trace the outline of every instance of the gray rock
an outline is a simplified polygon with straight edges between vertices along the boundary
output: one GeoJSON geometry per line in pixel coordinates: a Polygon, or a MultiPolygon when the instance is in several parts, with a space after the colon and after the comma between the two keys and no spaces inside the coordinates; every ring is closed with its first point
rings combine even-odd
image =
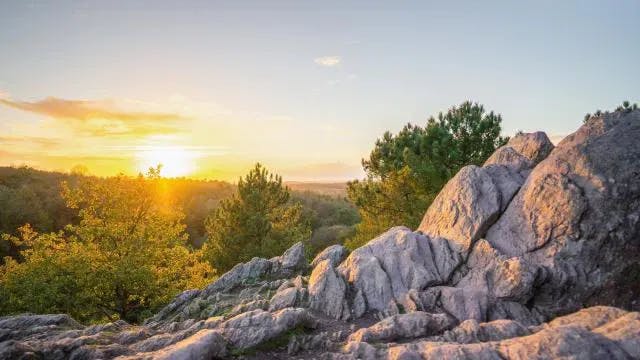
{"type": "Polygon", "coordinates": [[[535,165],[545,159],[551,152],[554,148],[554,146],[544,132],[535,132],[533,133],[521,133],[516,135],[510,139],[506,146],[510,147],[530,160],[535,165]]]}
{"type": "Polygon", "coordinates": [[[488,308],[488,296],[483,290],[471,288],[461,288],[442,286],[444,287],[436,287],[428,289],[427,292],[432,294],[432,298],[437,299],[435,308],[453,316],[459,321],[470,319],[474,319],[478,321],[486,321],[488,308]]]}
{"type": "Polygon", "coordinates": [[[175,313],[180,310],[183,306],[188,305],[192,299],[196,298],[197,296],[201,294],[201,290],[193,289],[191,290],[187,290],[183,292],[174,298],[172,302],[167,305],[156,314],[150,318],[145,320],[145,324],[151,325],[156,324],[160,321],[175,316],[175,313]]]}
{"type": "Polygon", "coordinates": [[[41,354],[37,350],[30,346],[18,341],[12,340],[8,340],[0,342],[0,359],[15,359],[26,360],[37,359],[41,358],[41,354]]]}
{"type": "Polygon", "coordinates": [[[617,345],[632,358],[640,358],[640,313],[634,312],[621,316],[614,320],[606,323],[594,329],[593,333],[603,336],[617,345]]]}
{"type": "Polygon", "coordinates": [[[331,264],[331,259],[326,259],[319,263],[314,269],[309,280],[309,288],[310,308],[317,310],[333,318],[338,319],[348,317],[349,312],[346,300],[346,285],[344,280],[336,271],[331,264]]]}
{"type": "Polygon", "coordinates": [[[634,297],[625,283],[625,273],[634,272],[640,267],[637,260],[640,250],[640,177],[638,171],[640,162],[640,109],[629,113],[618,112],[592,118],[575,133],[566,137],[531,173],[526,182],[500,218],[487,232],[486,240],[500,252],[510,257],[522,257],[527,262],[544,268],[544,278],[540,278],[532,306],[547,317],[577,309],[586,304],[611,304],[630,307],[634,297]]]}
{"type": "Polygon", "coordinates": [[[270,302],[269,307],[269,311],[271,312],[289,307],[294,307],[298,298],[298,289],[295,287],[291,287],[278,292],[273,296],[270,302]]]}
{"type": "Polygon", "coordinates": [[[498,261],[491,275],[491,281],[493,285],[493,295],[500,299],[525,303],[533,296],[533,290],[535,282],[538,278],[538,266],[529,263],[524,259],[515,257],[502,261],[498,261]]]}
{"type": "Polygon", "coordinates": [[[333,245],[328,247],[322,251],[315,257],[311,263],[311,267],[314,268],[321,262],[325,260],[329,259],[332,266],[337,267],[344,259],[348,254],[348,250],[344,246],[338,245],[333,245]]]}
{"type": "Polygon", "coordinates": [[[366,304],[368,310],[381,311],[387,311],[391,302],[397,302],[405,305],[407,293],[411,289],[419,289],[444,282],[461,260],[459,254],[449,248],[449,243],[442,239],[432,240],[421,234],[412,232],[406,227],[395,227],[351,253],[347,259],[339,266],[338,270],[348,282],[355,292],[359,292],[366,304]]]}
{"type": "Polygon", "coordinates": [[[429,340],[440,342],[444,342],[464,344],[495,341],[530,335],[532,333],[528,328],[517,321],[511,320],[499,320],[483,323],[471,319],[464,321],[458,326],[451,330],[446,332],[439,336],[436,336],[429,340]]]}
{"type": "Polygon", "coordinates": [[[450,329],[457,323],[454,319],[447,315],[443,314],[433,314],[419,311],[414,313],[396,315],[387,318],[369,327],[361,329],[350,335],[347,341],[366,342],[393,341],[403,339],[416,338],[435,334],[439,334],[446,330],[450,329]]]}
{"type": "Polygon", "coordinates": [[[617,319],[627,315],[628,312],[614,307],[604,306],[596,306],[584,309],[577,312],[557,318],[545,324],[545,326],[554,328],[569,325],[574,325],[583,327],[589,330],[595,329],[612,322],[617,319]]]}
{"type": "Polygon", "coordinates": [[[145,354],[130,356],[123,359],[148,358],[152,358],[158,360],[180,360],[184,359],[203,360],[220,357],[227,355],[226,343],[222,336],[214,330],[205,330],[200,331],[192,336],[177,343],[152,354],[145,354]]]}
{"type": "Polygon", "coordinates": [[[288,270],[304,270],[307,266],[307,262],[306,262],[304,246],[302,242],[298,242],[290,248],[283,253],[278,259],[281,268],[288,270]]]}
{"type": "Polygon", "coordinates": [[[223,323],[216,329],[234,349],[247,349],[280,335],[284,332],[299,326],[314,328],[317,324],[315,319],[306,309],[298,308],[287,308],[274,313],[270,313],[262,310],[257,310],[241,314],[223,323]]]}
{"type": "Polygon", "coordinates": [[[587,309],[571,315],[568,319],[558,318],[557,323],[529,329],[514,321],[500,320],[487,323],[479,323],[473,320],[467,320],[455,328],[440,335],[422,339],[373,347],[355,337],[342,348],[344,357],[340,356],[332,357],[337,359],[360,358],[387,359],[537,359],[571,358],[580,359],[621,359],[636,358],[640,352],[640,313],[626,313],[614,308],[601,307],[596,309],[587,309]]]}
{"type": "Polygon", "coordinates": [[[33,327],[54,326],[69,329],[78,329],[83,327],[68,315],[64,314],[46,314],[42,315],[26,314],[22,315],[4,317],[0,317],[0,329],[4,329],[15,330],[33,327]]]}
{"type": "Polygon", "coordinates": [[[482,168],[472,165],[464,167],[447,183],[428,209],[418,229],[423,233],[433,238],[441,237],[451,241],[460,252],[469,251],[473,243],[485,235],[490,226],[497,220],[503,210],[524,181],[521,175],[505,166],[492,164],[482,168]]]}
{"type": "Polygon", "coordinates": [[[254,300],[246,302],[242,302],[231,309],[227,315],[228,317],[232,317],[243,313],[259,309],[262,310],[266,310],[270,307],[270,302],[266,300],[258,299],[259,300],[254,300]]]}
{"type": "Polygon", "coordinates": [[[503,165],[519,173],[525,172],[533,168],[534,164],[531,160],[514,149],[511,146],[505,145],[494,152],[486,161],[483,166],[493,165],[496,164],[503,165]]]}

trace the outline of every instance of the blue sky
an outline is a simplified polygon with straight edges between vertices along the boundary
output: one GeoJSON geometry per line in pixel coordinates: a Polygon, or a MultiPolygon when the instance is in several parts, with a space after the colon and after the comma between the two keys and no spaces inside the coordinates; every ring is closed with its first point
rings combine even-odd
{"type": "Polygon", "coordinates": [[[360,176],[360,159],[368,154],[377,138],[386,130],[397,131],[408,122],[422,124],[429,116],[470,98],[503,115],[504,132],[543,130],[556,137],[575,131],[586,112],[615,108],[622,100],[640,101],[640,1],[448,2],[302,2],[298,1],[214,2],[104,2],[84,1],[64,2],[19,1],[2,3],[0,14],[0,95],[23,106],[0,106],[0,165],[25,163],[48,169],[67,169],[76,164],[86,164],[93,173],[134,172],[149,162],[177,153],[168,163],[190,163],[190,175],[234,179],[258,160],[291,180],[338,180],[360,176]],[[90,106],[136,113],[151,132],[122,119],[72,119],[57,112],[35,110],[47,97],[62,101],[55,106],[68,106],[77,100],[89,102],[90,106]],[[170,125],[155,133],[154,117],[145,114],[176,114],[170,125]]]}

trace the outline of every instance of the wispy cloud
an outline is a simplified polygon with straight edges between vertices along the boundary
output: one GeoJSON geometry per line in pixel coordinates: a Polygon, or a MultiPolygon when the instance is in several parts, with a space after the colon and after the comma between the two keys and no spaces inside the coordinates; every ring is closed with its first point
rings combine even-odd
{"type": "Polygon", "coordinates": [[[8,106],[17,109],[36,113],[50,117],[72,119],[84,121],[95,119],[108,119],[124,121],[149,120],[161,121],[170,120],[177,120],[183,118],[179,114],[169,113],[140,112],[119,110],[112,102],[106,101],[69,100],[53,97],[48,97],[42,100],[33,102],[19,101],[15,101],[4,98],[0,98],[0,104],[8,106]]]}
{"type": "Polygon", "coordinates": [[[177,132],[179,128],[173,122],[185,119],[181,114],[169,112],[142,111],[124,110],[113,101],[105,100],[94,101],[88,100],[72,100],[49,97],[42,100],[32,102],[26,101],[17,101],[4,97],[0,99],[0,104],[8,107],[49,117],[58,120],[70,122],[75,129],[83,133],[96,136],[165,134],[177,132]]]}
{"type": "Polygon", "coordinates": [[[340,56],[322,56],[324,57],[319,57],[315,59],[314,60],[315,63],[321,66],[328,67],[332,67],[336,66],[341,63],[342,60],[340,56]]]}
{"type": "Polygon", "coordinates": [[[34,146],[47,149],[54,148],[62,143],[60,139],[40,137],[26,136],[0,136],[0,144],[11,146],[21,145],[27,143],[34,146]]]}

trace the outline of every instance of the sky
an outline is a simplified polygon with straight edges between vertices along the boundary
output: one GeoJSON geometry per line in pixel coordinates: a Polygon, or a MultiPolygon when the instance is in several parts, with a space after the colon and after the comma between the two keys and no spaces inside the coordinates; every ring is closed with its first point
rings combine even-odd
{"type": "Polygon", "coordinates": [[[96,175],[134,174],[161,162],[165,176],[186,176],[234,181],[258,161],[290,181],[341,181],[363,176],[361,162],[384,131],[398,132],[406,123],[424,124],[429,117],[469,99],[503,115],[503,134],[542,130],[556,141],[579,127],[585,113],[614,108],[624,100],[640,101],[640,1],[396,1],[392,2],[352,1],[173,1],[0,1],[0,165],[27,165],[42,169],[67,171],[80,164],[96,175]]]}

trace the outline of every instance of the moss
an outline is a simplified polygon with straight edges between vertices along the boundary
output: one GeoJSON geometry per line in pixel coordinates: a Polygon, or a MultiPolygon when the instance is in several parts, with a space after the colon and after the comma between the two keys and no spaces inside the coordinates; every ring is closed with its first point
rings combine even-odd
{"type": "Polygon", "coordinates": [[[232,310],[232,307],[224,307],[216,310],[216,312],[211,316],[226,316],[230,314],[232,310]]]}
{"type": "Polygon", "coordinates": [[[255,355],[257,352],[258,351],[254,348],[251,348],[247,349],[233,349],[230,351],[230,355],[234,357],[247,356],[255,355]]]}
{"type": "Polygon", "coordinates": [[[401,304],[397,304],[397,307],[399,311],[399,314],[406,314],[406,311],[403,305],[401,304]]]}
{"type": "Polygon", "coordinates": [[[253,347],[245,349],[232,349],[230,352],[231,355],[236,357],[241,356],[247,356],[254,355],[259,352],[266,352],[286,349],[290,339],[293,336],[308,334],[310,329],[309,329],[302,325],[299,325],[275,337],[265,341],[253,347]]]}
{"type": "Polygon", "coordinates": [[[244,279],[241,283],[241,285],[248,286],[255,285],[260,281],[260,277],[252,277],[254,278],[250,278],[244,279]]]}

